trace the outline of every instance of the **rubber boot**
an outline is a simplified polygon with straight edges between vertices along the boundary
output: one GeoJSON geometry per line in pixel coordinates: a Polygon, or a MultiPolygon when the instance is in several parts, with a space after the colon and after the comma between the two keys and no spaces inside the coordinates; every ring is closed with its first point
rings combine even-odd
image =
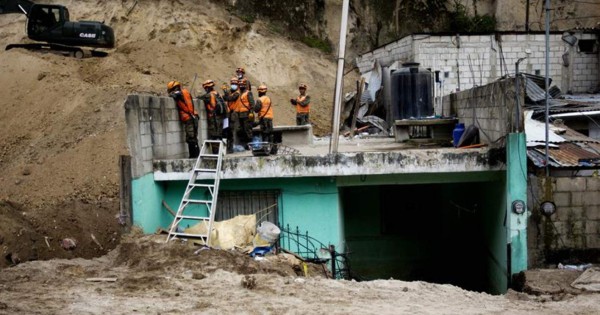
{"type": "Polygon", "coordinates": [[[199,156],[200,150],[198,144],[199,143],[194,142],[192,143],[188,143],[189,157],[190,158],[196,158],[199,156]]]}

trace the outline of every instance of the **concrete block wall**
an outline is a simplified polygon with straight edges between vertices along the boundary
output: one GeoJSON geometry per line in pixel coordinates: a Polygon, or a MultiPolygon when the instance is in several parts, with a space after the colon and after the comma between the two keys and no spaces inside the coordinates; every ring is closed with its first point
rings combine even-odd
{"type": "Polygon", "coordinates": [[[543,253],[547,251],[567,249],[585,250],[590,249],[600,249],[600,177],[549,177],[550,184],[546,186],[546,179],[531,175],[529,179],[530,188],[528,199],[528,208],[531,214],[528,226],[529,234],[529,247],[532,254],[532,265],[543,260],[543,253]],[[539,212],[539,204],[546,200],[551,200],[556,204],[557,212],[549,218],[542,216],[539,212]],[[549,193],[544,192],[546,187],[550,189],[549,193]]]}
{"type": "MultiPolygon", "coordinates": [[[[572,74],[572,80],[570,83],[571,90],[575,92],[592,92],[596,90],[600,87],[600,60],[598,52],[592,53],[580,52],[578,45],[574,47],[570,47],[569,53],[570,51],[572,74]]],[[[579,40],[597,40],[596,36],[592,34],[583,34],[575,34],[579,40]]]]}
{"type": "MultiPolygon", "coordinates": [[[[128,95],[124,105],[126,114],[128,146],[132,160],[133,177],[138,178],[153,171],[152,161],[156,159],[180,159],[188,157],[188,150],[183,129],[183,125],[180,121],[178,111],[172,98],[149,95],[128,95]]],[[[200,115],[200,121],[199,140],[206,139],[206,118],[205,111],[198,111],[200,115]]]]}
{"type": "Polygon", "coordinates": [[[480,129],[481,142],[491,144],[511,131],[514,119],[515,101],[514,97],[506,97],[506,95],[514,95],[515,87],[514,77],[485,85],[468,90],[459,92],[443,97],[442,104],[445,113],[449,113],[456,116],[465,126],[474,125],[480,129]]]}
{"type": "MultiPolygon", "coordinates": [[[[358,57],[356,61],[361,74],[370,71],[377,59],[383,67],[397,61],[418,61],[423,67],[441,71],[443,84],[436,87],[443,96],[454,92],[484,85],[508,74],[514,76],[516,63],[520,58],[527,57],[520,65],[520,72],[545,75],[545,34],[491,34],[489,35],[469,35],[449,36],[427,35],[412,35],[358,57]],[[531,50],[531,54],[526,54],[527,49],[531,50]]],[[[598,54],[585,54],[577,51],[577,45],[571,46],[562,40],[562,34],[550,34],[550,67],[549,72],[554,84],[564,92],[583,93],[600,84],[598,54]],[[563,58],[564,54],[569,61],[568,67],[564,63],[563,58]]],[[[579,33],[575,35],[581,39],[597,39],[597,34],[579,33]]]]}

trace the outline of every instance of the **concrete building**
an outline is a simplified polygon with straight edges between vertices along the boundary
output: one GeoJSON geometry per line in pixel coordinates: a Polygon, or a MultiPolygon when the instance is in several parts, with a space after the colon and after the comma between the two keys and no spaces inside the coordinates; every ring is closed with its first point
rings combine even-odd
{"type": "MultiPolygon", "coordinates": [[[[513,33],[477,34],[413,34],[357,57],[356,63],[361,73],[365,74],[374,71],[387,72],[391,69],[397,68],[406,62],[418,62],[423,67],[440,72],[443,83],[436,86],[436,95],[446,95],[457,91],[485,85],[505,76],[514,75],[516,62],[521,58],[528,57],[520,65],[520,71],[536,75],[545,75],[545,35],[541,33],[513,33]]],[[[550,76],[555,84],[565,93],[585,93],[598,90],[600,82],[598,33],[591,31],[575,31],[570,33],[551,33],[550,38],[550,76]]]]}
{"type": "MultiPolygon", "coordinates": [[[[324,244],[333,245],[341,252],[349,253],[349,265],[354,275],[363,279],[389,278],[450,283],[469,289],[497,293],[506,292],[511,275],[527,268],[527,215],[513,211],[513,203],[518,200],[526,202],[526,175],[520,170],[526,167],[525,142],[523,133],[515,129],[514,116],[506,113],[514,108],[514,99],[492,104],[472,100],[487,99],[490,93],[514,92],[514,80],[503,80],[473,91],[458,93],[444,100],[444,105],[463,122],[475,121],[488,136],[481,140],[491,146],[497,138],[505,139],[504,151],[490,148],[462,149],[421,146],[417,143],[397,143],[392,138],[342,141],[339,154],[327,155],[328,141],[317,139],[312,143],[294,145],[300,154],[282,154],[264,157],[254,157],[247,153],[227,155],[224,161],[219,200],[220,218],[225,219],[238,214],[252,213],[275,204],[269,220],[284,228],[297,229],[324,244]]],[[[125,103],[129,146],[132,159],[131,180],[133,221],[148,234],[169,226],[173,218],[162,206],[164,200],[173,210],[178,207],[194,161],[185,159],[184,139],[172,99],[146,95],[130,95],[125,103]]]]}

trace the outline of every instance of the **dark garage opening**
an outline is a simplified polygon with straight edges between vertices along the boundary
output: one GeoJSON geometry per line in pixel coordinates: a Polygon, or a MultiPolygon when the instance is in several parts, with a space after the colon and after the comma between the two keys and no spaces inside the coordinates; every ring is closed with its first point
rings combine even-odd
{"type": "Polygon", "coordinates": [[[497,294],[505,293],[507,284],[505,215],[504,182],[492,182],[346,187],[341,191],[344,214],[345,239],[350,253],[350,264],[353,272],[357,278],[366,280],[391,278],[409,281],[419,280],[437,283],[453,284],[469,290],[480,291],[497,294]]]}

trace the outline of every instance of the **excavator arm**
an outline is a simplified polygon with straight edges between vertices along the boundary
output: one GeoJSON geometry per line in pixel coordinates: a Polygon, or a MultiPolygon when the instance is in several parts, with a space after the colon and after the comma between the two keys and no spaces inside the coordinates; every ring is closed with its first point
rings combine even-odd
{"type": "Polygon", "coordinates": [[[31,9],[34,4],[32,1],[26,0],[0,0],[0,14],[19,13],[23,14],[28,15],[31,9]]]}

